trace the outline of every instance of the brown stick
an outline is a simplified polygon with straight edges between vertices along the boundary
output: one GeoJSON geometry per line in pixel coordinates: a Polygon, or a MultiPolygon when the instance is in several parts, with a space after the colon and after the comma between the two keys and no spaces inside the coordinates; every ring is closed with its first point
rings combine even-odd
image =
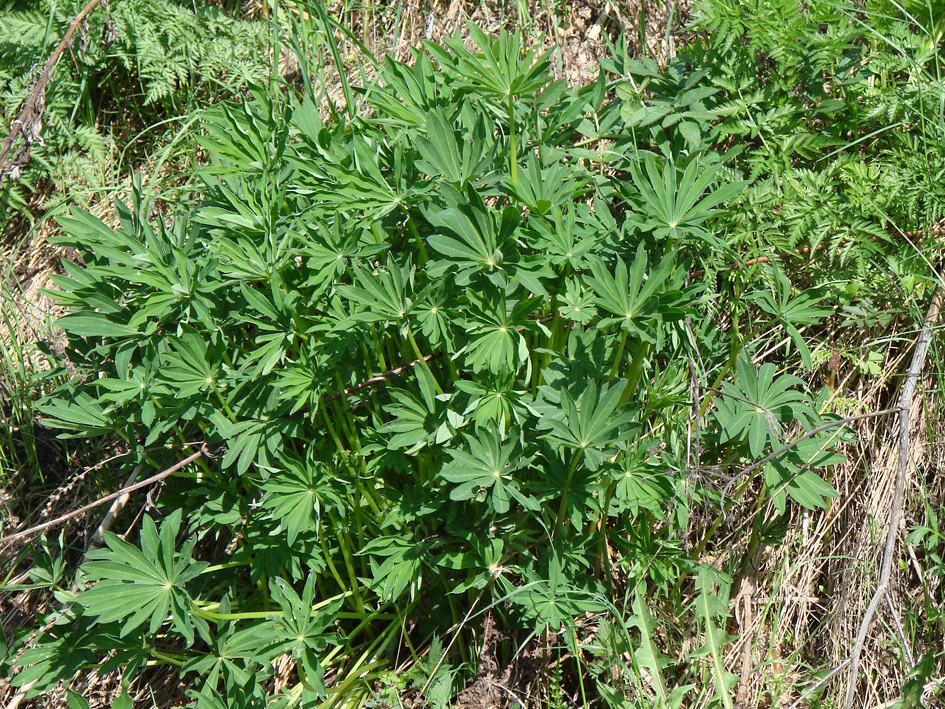
{"type": "MultiPolygon", "coordinates": [[[[742,262],[732,262],[725,267],[729,270],[735,270],[757,264],[769,263],[776,259],[786,259],[790,257],[807,255],[811,253],[811,247],[803,247],[795,250],[793,253],[781,253],[774,256],[765,256],[755,257],[742,262]]],[[[701,269],[692,271],[688,275],[691,277],[698,277],[704,275],[707,271],[701,269]]],[[[817,246],[813,251],[819,251],[828,248],[831,244],[825,243],[817,246]]]]}
{"type": "Polygon", "coordinates": [[[0,548],[18,540],[30,537],[38,533],[79,516],[99,506],[124,495],[159,481],[180,470],[201,457],[209,453],[205,443],[202,443],[199,450],[170,467],[152,476],[122,488],[93,502],[54,519],[19,532],[0,538],[0,548]]]}
{"type": "MultiPolygon", "coordinates": [[[[368,387],[386,382],[389,379],[411,369],[420,364],[421,360],[418,359],[395,368],[345,389],[341,392],[332,394],[325,397],[321,402],[326,403],[351,394],[368,387]]],[[[437,353],[424,356],[422,361],[427,362],[439,358],[442,353],[437,353]]]]}
{"type": "Polygon", "coordinates": [[[850,678],[845,701],[845,709],[851,709],[855,698],[860,656],[865,644],[867,633],[880,604],[887,592],[892,570],[906,481],[910,468],[909,458],[910,446],[910,420],[912,403],[918,380],[921,374],[945,297],[945,286],[939,286],[932,300],[916,345],[899,400],[898,471],[886,533],[879,580],[869,605],[861,620],[853,649],[850,656],[850,678]]]}
{"type": "Polygon", "coordinates": [[[24,106],[17,119],[11,124],[9,134],[3,143],[3,147],[0,153],[0,183],[10,175],[15,180],[19,173],[19,168],[29,160],[31,142],[40,140],[41,119],[45,106],[45,87],[55,66],[66,48],[70,43],[75,31],[102,0],[91,0],[72,20],[63,38],[45,64],[43,69],[25,102],[24,106]],[[21,134],[26,144],[15,154],[12,164],[8,167],[6,163],[15,142],[21,134]]]}
{"type": "Polygon", "coordinates": [[[786,444],[782,447],[743,469],[731,478],[722,489],[720,504],[724,510],[725,500],[732,486],[747,475],[753,472],[805,441],[824,431],[849,424],[860,420],[878,417],[900,412],[899,406],[866,413],[854,415],[840,419],[830,421],[814,428],[786,444]]]}

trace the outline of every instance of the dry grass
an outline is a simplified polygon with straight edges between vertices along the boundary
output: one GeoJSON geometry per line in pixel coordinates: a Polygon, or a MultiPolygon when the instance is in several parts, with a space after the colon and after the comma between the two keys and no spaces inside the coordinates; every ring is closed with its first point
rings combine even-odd
{"type": "MultiPolygon", "coordinates": [[[[827,510],[814,512],[792,506],[787,523],[788,534],[781,544],[760,547],[751,560],[738,595],[732,601],[736,640],[728,649],[726,666],[740,678],[736,697],[740,707],[784,707],[807,706],[805,699],[811,680],[811,668],[833,669],[848,659],[857,629],[874,592],[898,468],[898,416],[864,419],[852,425],[857,441],[837,447],[848,459],[835,468],[832,483],[840,495],[827,510]]],[[[894,570],[889,593],[873,625],[862,656],[856,706],[881,707],[898,698],[906,676],[922,653],[941,647],[908,647],[906,618],[920,619],[924,616],[922,570],[913,553],[912,563],[894,570]]],[[[942,481],[932,474],[944,454],[939,402],[928,376],[912,405],[912,477],[907,481],[906,498],[899,533],[902,560],[906,559],[905,536],[912,526],[925,523],[922,490],[933,497],[945,491],[942,481]]],[[[854,415],[887,408],[895,401],[897,384],[907,363],[908,349],[890,354],[879,377],[866,378],[851,370],[833,396],[844,401],[843,415],[854,415]]],[[[828,696],[844,697],[850,678],[848,668],[836,673],[828,685],[828,696]]]]}

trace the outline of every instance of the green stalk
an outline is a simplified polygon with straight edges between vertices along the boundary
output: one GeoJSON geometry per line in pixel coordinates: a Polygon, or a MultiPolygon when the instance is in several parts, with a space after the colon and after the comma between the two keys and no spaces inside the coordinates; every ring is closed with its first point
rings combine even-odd
{"type": "Polygon", "coordinates": [[[385,646],[392,638],[401,625],[392,623],[374,640],[355,662],[348,672],[347,677],[340,684],[328,689],[329,697],[326,701],[319,705],[319,709],[327,709],[334,706],[344,694],[349,687],[359,681],[369,682],[373,677],[370,671],[377,667],[385,665],[390,661],[386,659],[379,659],[366,664],[368,658],[380,654],[385,646]]]}
{"type": "Polygon", "coordinates": [[[346,437],[349,443],[349,449],[356,453],[360,453],[361,449],[360,440],[356,432],[356,428],[351,420],[351,416],[348,413],[342,406],[343,397],[339,397],[331,404],[340,423],[340,426],[346,437]]]}
{"type": "Polygon", "coordinates": [[[381,371],[386,372],[389,368],[386,362],[382,346],[377,334],[375,327],[371,324],[370,331],[375,351],[378,357],[381,371]]]}
{"type": "Polygon", "coordinates": [[[610,380],[616,377],[620,366],[624,351],[629,335],[629,331],[624,330],[623,334],[621,337],[611,370],[610,375],[610,380]]]}
{"type": "MultiPolygon", "coordinates": [[[[339,546],[341,549],[346,570],[350,581],[353,598],[358,607],[355,610],[359,618],[364,618],[366,615],[364,611],[364,605],[360,595],[359,587],[359,583],[350,551],[348,547],[348,540],[346,534],[338,534],[339,546]]],[[[341,523],[336,517],[332,522],[333,526],[337,528],[341,523]]]]}
{"type": "Polygon", "coordinates": [[[580,654],[580,648],[581,646],[576,629],[573,625],[570,629],[574,643],[575,650],[574,657],[578,667],[578,672],[577,670],[580,691],[582,702],[581,701],[582,706],[589,706],[589,705],[584,684],[584,673],[582,669],[582,664],[580,654]]]}
{"type": "Polygon", "coordinates": [[[642,375],[643,363],[650,349],[649,343],[642,342],[638,347],[631,361],[630,368],[628,372],[628,382],[621,397],[620,406],[624,405],[629,402],[638,389],[642,375]]]}
{"type": "MultiPolygon", "coordinates": [[[[349,642],[372,623],[377,620],[400,620],[401,618],[398,614],[392,613],[385,613],[379,610],[369,614],[362,620],[361,620],[356,627],[346,634],[345,638],[346,642],[349,642]]],[[[335,654],[330,654],[322,664],[327,667],[335,654]]]]}
{"type": "Polygon", "coordinates": [[[545,353],[541,361],[541,366],[533,368],[531,392],[533,396],[536,393],[541,374],[550,364],[554,353],[559,350],[558,342],[564,329],[562,319],[558,312],[557,299],[557,295],[552,295],[550,306],[550,312],[553,316],[550,335],[547,344],[547,348],[550,352],[545,353]]]}
{"type": "Polygon", "coordinates": [[[183,667],[184,662],[167,654],[152,649],[148,652],[151,656],[163,662],[179,667],[183,667]]]}
{"type": "MultiPolygon", "coordinates": [[[[362,671],[357,674],[351,673],[341,684],[328,688],[329,699],[319,705],[319,709],[328,709],[335,706],[337,702],[341,699],[344,693],[353,685],[359,682],[369,684],[375,679],[382,676],[385,673],[373,673],[372,670],[385,666],[391,661],[387,658],[383,658],[374,661],[364,666],[362,671]]],[[[356,706],[361,704],[361,701],[350,705],[356,706]]],[[[366,698],[361,697],[362,700],[366,698]]]]}
{"type": "Polygon", "coordinates": [[[321,407],[320,411],[329,433],[339,452],[347,450],[343,444],[332,422],[325,409],[321,407]]]}
{"type": "Polygon", "coordinates": [[[214,379],[210,382],[213,391],[228,417],[229,417],[232,423],[236,423],[237,419],[227,403],[224,399],[214,379]]]}
{"type": "Polygon", "coordinates": [[[457,381],[461,378],[460,373],[456,365],[451,356],[448,348],[444,347],[443,352],[443,358],[447,365],[449,371],[451,383],[457,381]]]}
{"type": "Polygon", "coordinates": [[[559,531],[563,523],[566,511],[570,487],[578,464],[583,456],[583,450],[579,450],[573,455],[566,479],[557,514],[554,528],[552,534],[552,538],[556,538],[559,531]]]}
{"type": "Polygon", "coordinates": [[[365,618],[364,608],[356,585],[354,588],[347,588],[347,584],[342,578],[331,556],[324,535],[320,540],[322,550],[326,560],[330,573],[344,593],[352,608],[359,618],[365,618]]]}
{"type": "Polygon", "coordinates": [[[517,146],[516,125],[514,112],[513,97],[510,92],[508,96],[507,106],[510,130],[510,177],[513,186],[517,188],[518,184],[517,175],[517,146]]]}
{"type": "Polygon", "coordinates": [[[421,351],[412,332],[412,329],[408,324],[406,330],[409,343],[418,361],[419,365],[423,367],[430,375],[434,383],[436,389],[438,393],[442,394],[443,390],[440,385],[437,379],[421,351]]]}
{"type": "MultiPolygon", "coordinates": [[[[191,609],[195,615],[209,621],[246,620],[270,618],[271,617],[284,615],[282,611],[264,611],[233,613],[219,613],[198,607],[192,600],[191,605],[191,609]]],[[[219,603],[213,605],[219,606],[219,603]]]]}
{"type": "Polygon", "coordinates": [[[418,267],[422,269],[429,259],[429,256],[424,242],[413,220],[408,213],[406,220],[408,228],[413,236],[419,251],[418,267]]]}
{"type": "MultiPolygon", "coordinates": [[[[356,486],[357,489],[367,501],[373,512],[376,516],[381,516],[381,510],[379,506],[370,491],[359,481],[356,486]]],[[[362,471],[366,473],[366,471],[363,467],[363,460],[362,462],[362,471]]]]}

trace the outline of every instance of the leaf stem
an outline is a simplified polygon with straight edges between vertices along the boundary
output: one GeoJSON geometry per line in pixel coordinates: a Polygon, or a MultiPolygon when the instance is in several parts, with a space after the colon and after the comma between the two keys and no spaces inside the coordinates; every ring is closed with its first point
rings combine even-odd
{"type": "Polygon", "coordinates": [[[620,340],[610,373],[610,379],[616,378],[629,335],[629,331],[624,330],[620,340]]]}
{"type": "Polygon", "coordinates": [[[438,393],[442,394],[443,390],[418,345],[411,328],[407,324],[406,331],[408,340],[415,355],[419,363],[428,373],[431,377],[438,393]]]}
{"type": "Polygon", "coordinates": [[[516,130],[517,130],[514,111],[513,96],[509,93],[507,99],[507,108],[509,120],[510,154],[510,177],[513,187],[518,188],[517,153],[517,141],[516,130]]]}
{"type": "Polygon", "coordinates": [[[552,539],[556,538],[559,531],[563,523],[567,507],[570,487],[577,467],[579,462],[583,456],[583,450],[578,450],[573,456],[567,475],[557,514],[554,528],[552,534],[552,539]]]}

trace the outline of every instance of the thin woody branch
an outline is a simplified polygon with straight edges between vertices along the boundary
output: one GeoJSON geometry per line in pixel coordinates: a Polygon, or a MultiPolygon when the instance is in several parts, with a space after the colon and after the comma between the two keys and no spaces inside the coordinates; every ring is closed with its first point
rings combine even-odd
{"type": "Polygon", "coordinates": [[[68,513],[46,522],[16,533],[0,538],[0,549],[14,542],[31,537],[45,530],[56,526],[129,493],[164,479],[205,455],[209,454],[206,444],[202,443],[196,452],[168,468],[145,479],[124,487],[112,493],[68,513]]]}
{"type": "Polygon", "coordinates": [[[19,175],[20,168],[28,162],[33,142],[42,144],[41,137],[42,118],[45,108],[45,88],[53,70],[65,50],[70,44],[76,30],[103,0],[92,0],[72,19],[63,38],[45,63],[28,96],[18,117],[11,123],[9,135],[4,139],[0,157],[0,184],[7,178],[16,179],[19,175]],[[18,138],[22,138],[22,143],[14,150],[18,138]]]}
{"type": "Polygon", "coordinates": [[[909,458],[911,443],[910,429],[911,423],[911,408],[915,392],[940,314],[945,296],[945,286],[940,285],[933,297],[918,339],[898,403],[899,417],[898,446],[898,473],[887,525],[879,579],[871,600],[861,620],[854,645],[849,658],[851,667],[844,708],[851,709],[855,698],[860,656],[864,647],[867,633],[880,604],[888,590],[899,530],[906,481],[911,466],[909,458]]]}

